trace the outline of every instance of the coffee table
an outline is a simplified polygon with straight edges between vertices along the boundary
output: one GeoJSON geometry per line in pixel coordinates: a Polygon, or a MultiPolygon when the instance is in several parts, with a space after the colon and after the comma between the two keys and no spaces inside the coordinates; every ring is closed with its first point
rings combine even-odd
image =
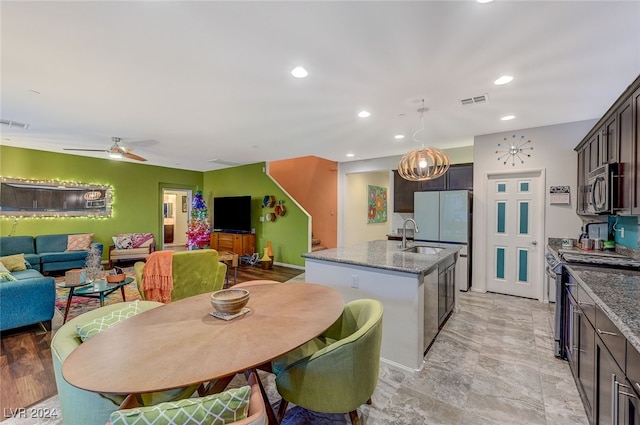
{"type": "MultiPolygon", "coordinates": [[[[62,373],[66,381],[79,388],[100,393],[125,394],[138,394],[184,387],[231,377],[235,374],[256,368],[293,349],[322,333],[340,316],[344,307],[343,297],[335,290],[323,285],[307,283],[274,283],[242,287],[250,292],[249,313],[229,321],[221,320],[211,316],[210,293],[197,295],[146,311],[100,333],[82,344],[67,357],[62,367],[62,373]],[[118,365],[118,367],[95,367],[102,364],[118,365]]],[[[274,419],[272,410],[267,408],[271,424],[274,419]]]]}
{"type": "Polygon", "coordinates": [[[105,280],[100,280],[89,283],[84,282],[70,285],[62,285],[59,287],[69,288],[69,292],[63,323],[66,323],[68,313],[71,305],[71,301],[74,296],[81,296],[91,298],[95,298],[100,300],[100,307],[104,306],[104,298],[120,288],[123,301],[126,301],[125,295],[124,286],[134,281],[134,279],[128,276],[124,281],[115,283],[109,283],[105,280]]]}

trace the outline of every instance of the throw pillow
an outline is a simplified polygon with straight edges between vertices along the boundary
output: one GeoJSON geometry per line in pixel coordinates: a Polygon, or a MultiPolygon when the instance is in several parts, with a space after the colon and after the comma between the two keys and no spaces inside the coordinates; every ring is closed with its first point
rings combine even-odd
{"type": "Polygon", "coordinates": [[[18,281],[17,280],[12,274],[7,271],[0,271],[0,282],[14,281],[18,281]]]}
{"type": "Polygon", "coordinates": [[[6,267],[1,261],[0,263],[0,272],[9,272],[9,271],[6,267]]]}
{"type": "Polygon", "coordinates": [[[0,262],[7,268],[9,272],[22,271],[27,269],[23,253],[2,257],[0,257],[0,262]]]}
{"type": "Polygon", "coordinates": [[[90,248],[93,236],[93,234],[78,234],[76,235],[68,235],[68,242],[66,251],[78,251],[87,250],[90,248]]]}
{"type": "Polygon", "coordinates": [[[112,425],[147,424],[157,424],[207,425],[223,425],[243,419],[247,417],[251,389],[249,385],[208,396],[181,400],[174,402],[164,402],[153,406],[119,410],[112,413],[110,419],[112,425]]]}
{"type": "Polygon", "coordinates": [[[130,303],[125,307],[117,310],[112,311],[104,316],[95,319],[81,325],[76,325],[77,332],[83,342],[103,331],[129,318],[141,313],[138,301],[130,303]]]}
{"type": "Polygon", "coordinates": [[[133,241],[131,237],[131,234],[127,233],[123,234],[121,234],[117,235],[115,243],[115,247],[118,249],[129,249],[133,248],[133,241]]]}

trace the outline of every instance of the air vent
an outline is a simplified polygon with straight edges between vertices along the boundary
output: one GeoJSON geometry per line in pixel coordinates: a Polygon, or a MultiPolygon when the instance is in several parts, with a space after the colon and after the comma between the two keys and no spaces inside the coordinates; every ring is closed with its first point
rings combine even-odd
{"type": "Polygon", "coordinates": [[[9,126],[10,127],[14,127],[23,129],[27,129],[29,126],[29,124],[26,124],[14,121],[2,119],[0,119],[0,124],[9,126]]]}
{"type": "Polygon", "coordinates": [[[480,104],[485,103],[489,101],[488,94],[485,94],[481,95],[468,98],[462,99],[460,100],[462,106],[468,106],[476,104],[480,104]]]}
{"type": "Polygon", "coordinates": [[[230,166],[236,166],[241,165],[241,163],[237,163],[216,158],[214,159],[208,160],[209,163],[214,163],[219,165],[230,166]]]}

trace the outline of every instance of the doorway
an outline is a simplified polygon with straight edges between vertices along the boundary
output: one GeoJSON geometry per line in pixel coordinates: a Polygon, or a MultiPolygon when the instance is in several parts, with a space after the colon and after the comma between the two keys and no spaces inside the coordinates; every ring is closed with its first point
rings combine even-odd
{"type": "Polygon", "coordinates": [[[485,228],[487,232],[486,274],[487,280],[487,291],[543,300],[542,270],[544,245],[544,173],[541,169],[535,171],[491,174],[487,175],[486,194],[485,228]]]}
{"type": "Polygon", "coordinates": [[[187,233],[192,196],[192,190],[176,189],[163,189],[162,215],[163,221],[162,250],[187,250],[187,233]]]}

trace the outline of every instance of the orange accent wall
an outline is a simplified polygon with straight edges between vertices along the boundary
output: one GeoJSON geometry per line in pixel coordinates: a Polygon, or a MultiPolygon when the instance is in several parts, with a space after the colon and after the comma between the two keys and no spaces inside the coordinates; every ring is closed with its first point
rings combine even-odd
{"type": "Polygon", "coordinates": [[[308,156],[285,160],[269,162],[269,173],[307,212],[312,216],[313,236],[321,240],[323,245],[329,248],[335,248],[337,244],[337,186],[338,182],[337,171],[338,166],[337,162],[328,160],[313,156],[308,156]]]}

